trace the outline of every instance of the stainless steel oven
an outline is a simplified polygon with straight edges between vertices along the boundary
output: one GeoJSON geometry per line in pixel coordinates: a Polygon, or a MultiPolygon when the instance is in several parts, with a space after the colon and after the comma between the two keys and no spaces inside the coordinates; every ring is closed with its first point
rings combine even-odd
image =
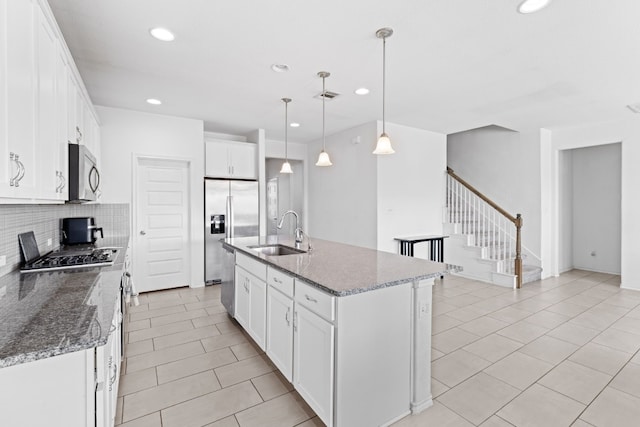
{"type": "Polygon", "coordinates": [[[100,175],[95,157],[84,145],[69,143],[69,197],[68,201],[72,203],[80,203],[90,201],[94,201],[99,197],[100,191],[100,175]]]}

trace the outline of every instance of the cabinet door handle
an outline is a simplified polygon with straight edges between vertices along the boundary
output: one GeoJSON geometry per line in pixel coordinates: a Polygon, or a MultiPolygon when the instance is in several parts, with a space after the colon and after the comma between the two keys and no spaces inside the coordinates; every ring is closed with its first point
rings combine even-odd
{"type": "Polygon", "coordinates": [[[246,292],[249,293],[249,287],[248,282],[249,282],[248,278],[245,278],[244,281],[244,287],[246,292]]]}
{"type": "MultiPolygon", "coordinates": [[[[18,176],[19,176],[20,170],[19,164],[17,160],[17,155],[11,151],[10,156],[10,162],[15,164],[17,171],[10,179],[10,186],[15,186],[15,183],[18,176]]],[[[11,169],[13,169],[12,166],[11,169]]]]}
{"type": "Polygon", "coordinates": [[[305,298],[306,300],[311,302],[316,303],[318,302],[317,299],[315,299],[307,294],[305,294],[305,298]]]}
{"type": "Polygon", "coordinates": [[[273,278],[273,279],[275,283],[282,284],[283,282],[276,277],[273,278]]]}
{"type": "Polygon", "coordinates": [[[61,193],[62,183],[62,172],[60,171],[56,171],[57,184],[56,189],[56,193],[61,193]]]}
{"type": "Polygon", "coordinates": [[[15,187],[19,187],[20,182],[24,177],[26,170],[23,163],[19,160],[19,157],[16,153],[15,157],[15,161],[17,162],[19,169],[18,175],[15,179],[14,184],[15,187]]]}
{"type": "Polygon", "coordinates": [[[60,193],[62,193],[64,188],[66,187],[66,180],[62,172],[60,172],[61,185],[60,188],[60,193]]]}
{"type": "Polygon", "coordinates": [[[289,325],[290,327],[290,317],[289,319],[290,313],[290,307],[288,307],[287,310],[285,317],[285,319],[288,327],[289,325]]]}
{"type": "Polygon", "coordinates": [[[297,316],[297,311],[294,311],[293,320],[293,327],[294,331],[297,331],[297,323],[298,325],[297,316]]]}
{"type": "Polygon", "coordinates": [[[79,144],[83,137],[82,132],[80,130],[79,126],[76,126],[76,142],[79,144]]]}

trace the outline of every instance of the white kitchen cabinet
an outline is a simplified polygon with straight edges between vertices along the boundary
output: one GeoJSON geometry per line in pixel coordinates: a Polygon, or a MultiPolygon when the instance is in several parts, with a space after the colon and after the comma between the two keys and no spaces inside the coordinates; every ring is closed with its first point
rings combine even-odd
{"type": "Polygon", "coordinates": [[[92,152],[99,154],[99,129],[91,105],[87,102],[82,84],[74,82],[75,68],[47,3],[43,0],[0,0],[0,82],[0,177],[0,197],[4,203],[59,203],[67,199],[67,140],[75,141],[84,126],[90,127],[92,152]],[[73,133],[69,134],[69,128],[73,122],[73,133]],[[73,88],[73,101],[69,96],[73,88]]]}
{"type": "Polygon", "coordinates": [[[53,31],[40,8],[36,8],[36,47],[37,105],[37,124],[35,129],[37,137],[37,160],[36,181],[38,185],[38,192],[37,197],[41,199],[58,199],[58,186],[60,185],[57,132],[57,80],[58,42],[53,31]]]}
{"type": "Polygon", "coordinates": [[[250,301],[250,295],[249,274],[241,268],[236,266],[235,271],[235,302],[234,315],[236,320],[247,330],[249,329],[250,301]]]}
{"type": "Polygon", "coordinates": [[[19,1],[5,0],[2,27],[4,31],[4,62],[6,69],[5,79],[6,93],[0,100],[4,104],[5,127],[3,128],[6,139],[1,147],[2,169],[0,181],[1,197],[15,198],[19,199],[37,197],[36,174],[37,168],[36,107],[37,95],[35,38],[37,21],[35,4],[29,0],[19,1]]]}
{"type": "MultiPolygon", "coordinates": [[[[1,130],[0,135],[0,198],[9,194],[11,189],[9,184],[15,173],[13,170],[14,164],[9,158],[10,150],[6,132],[1,130]]],[[[7,129],[7,71],[6,66],[0,66],[0,129],[7,129]]],[[[0,64],[7,64],[7,44],[6,31],[0,31],[0,64]]],[[[7,0],[0,0],[0,27],[5,28],[8,14],[7,7],[7,0]]]]}
{"type": "Polygon", "coordinates": [[[265,348],[266,324],[266,282],[237,266],[236,268],[235,315],[236,320],[240,323],[263,351],[265,348]]]}
{"type": "Polygon", "coordinates": [[[56,88],[55,119],[56,135],[55,144],[56,148],[53,159],[56,166],[55,174],[56,176],[55,185],[56,199],[61,200],[67,200],[68,196],[68,144],[70,140],[68,133],[68,89],[70,82],[70,71],[66,56],[60,45],[58,45],[58,51],[56,55],[56,88]]]}
{"type": "Polygon", "coordinates": [[[257,145],[252,143],[225,141],[210,140],[205,142],[205,173],[206,177],[223,178],[248,179],[257,179],[257,145]]]}
{"type": "Polygon", "coordinates": [[[119,383],[121,354],[120,349],[120,335],[121,331],[120,310],[117,306],[115,314],[111,325],[107,344],[96,349],[96,427],[110,427],[114,425],[115,421],[115,414],[117,403],[117,391],[119,383]]]}
{"type": "Polygon", "coordinates": [[[293,299],[280,292],[274,287],[269,284],[267,292],[267,320],[266,343],[266,353],[275,365],[289,382],[293,382],[293,343],[294,341],[293,328],[294,306],[293,299]]]}
{"type": "Polygon", "coordinates": [[[294,314],[294,368],[293,383],[296,389],[323,422],[328,425],[332,424],[331,420],[333,412],[334,345],[334,325],[319,316],[296,302],[294,314]]]}

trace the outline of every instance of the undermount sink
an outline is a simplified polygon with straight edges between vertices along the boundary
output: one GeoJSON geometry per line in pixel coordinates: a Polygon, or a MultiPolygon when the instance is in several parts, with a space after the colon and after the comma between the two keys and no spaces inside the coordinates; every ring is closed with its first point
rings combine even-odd
{"type": "Polygon", "coordinates": [[[306,253],[306,251],[283,245],[279,244],[270,244],[272,245],[249,246],[250,249],[268,256],[273,256],[294,255],[306,253]]]}

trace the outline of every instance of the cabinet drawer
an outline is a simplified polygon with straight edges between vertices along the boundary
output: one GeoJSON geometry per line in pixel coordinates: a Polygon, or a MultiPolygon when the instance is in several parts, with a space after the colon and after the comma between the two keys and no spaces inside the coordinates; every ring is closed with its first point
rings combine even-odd
{"type": "Polygon", "coordinates": [[[236,251],[236,264],[252,274],[261,280],[266,281],[267,277],[266,270],[266,265],[248,256],[236,251]]]}
{"type": "Polygon", "coordinates": [[[335,311],[334,307],[335,297],[316,288],[296,278],[295,283],[295,301],[310,309],[312,311],[329,321],[333,322],[335,317],[335,311]]]}
{"type": "Polygon", "coordinates": [[[281,292],[290,297],[293,298],[294,292],[294,279],[290,276],[271,267],[267,267],[267,283],[281,292]]]}

